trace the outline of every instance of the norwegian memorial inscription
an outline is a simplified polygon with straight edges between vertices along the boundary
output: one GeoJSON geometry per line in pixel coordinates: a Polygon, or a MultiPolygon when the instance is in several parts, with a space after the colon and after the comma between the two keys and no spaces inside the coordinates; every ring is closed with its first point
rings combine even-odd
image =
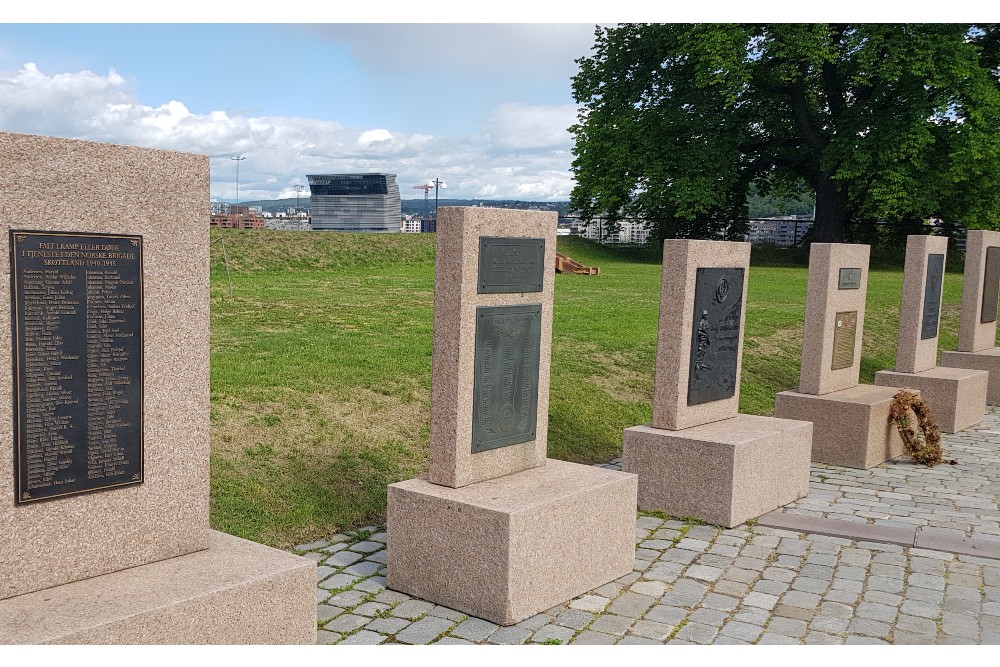
{"type": "Polygon", "coordinates": [[[987,251],[983,283],[983,297],[980,323],[988,323],[996,321],[997,316],[998,298],[1000,291],[1000,247],[990,246],[987,251]]]}
{"type": "Polygon", "coordinates": [[[542,291],[544,271],[545,242],[544,238],[488,237],[480,237],[480,245],[478,275],[478,294],[495,293],[538,292],[542,291]]]}
{"type": "Polygon", "coordinates": [[[59,233],[10,230],[13,355],[15,500],[19,504],[143,482],[143,352],[142,236],[59,233]]]}
{"type": "Polygon", "coordinates": [[[522,306],[477,307],[476,328],[472,444],[473,453],[535,440],[538,394],[541,318],[541,305],[522,306]]]}
{"type": "Polygon", "coordinates": [[[838,290],[856,289],[860,289],[861,283],[861,268],[840,268],[839,273],[838,290]]]}
{"type": "Polygon", "coordinates": [[[688,405],[694,405],[732,397],[736,389],[744,273],[744,268],[698,268],[696,274],[692,344],[688,383],[688,405]]]}
{"type": "Polygon", "coordinates": [[[927,269],[921,325],[921,339],[924,340],[936,337],[938,333],[939,317],[943,282],[944,254],[937,253],[927,255],[927,269]]]}
{"type": "Polygon", "coordinates": [[[857,326],[857,311],[836,312],[833,342],[833,357],[831,370],[838,370],[853,367],[857,326]]]}

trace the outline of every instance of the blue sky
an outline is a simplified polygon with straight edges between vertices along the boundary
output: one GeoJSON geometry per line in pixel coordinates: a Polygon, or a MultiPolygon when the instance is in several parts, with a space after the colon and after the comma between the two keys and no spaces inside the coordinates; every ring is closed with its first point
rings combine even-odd
{"type": "Polygon", "coordinates": [[[572,139],[566,128],[576,120],[569,79],[577,69],[573,59],[587,54],[593,43],[594,22],[568,24],[0,24],[0,129],[205,153],[212,157],[212,195],[223,199],[235,196],[235,164],[229,156],[246,155],[240,167],[240,199],[294,196],[293,185],[315,172],[386,171],[397,174],[404,197],[421,195],[411,186],[438,177],[448,184],[447,196],[552,200],[569,198],[572,139]]]}

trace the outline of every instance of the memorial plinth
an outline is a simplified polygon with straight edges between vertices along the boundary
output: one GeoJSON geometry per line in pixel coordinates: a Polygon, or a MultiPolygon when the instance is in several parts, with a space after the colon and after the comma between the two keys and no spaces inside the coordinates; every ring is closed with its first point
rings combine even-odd
{"type": "Polygon", "coordinates": [[[799,390],[779,392],[775,398],[775,417],[813,421],[812,446],[812,461],[861,468],[873,467],[903,453],[903,442],[888,421],[889,409],[897,389],[860,384],[859,379],[869,260],[869,245],[813,243],[810,248],[810,255],[802,349],[799,390]]]}
{"type": "Polygon", "coordinates": [[[428,476],[389,485],[387,496],[387,587],[503,625],[513,624],[628,573],[634,564],[635,475],[546,459],[556,220],[554,213],[492,209],[442,207],[437,227],[429,466],[428,476]]]}
{"type": "Polygon", "coordinates": [[[6,405],[0,414],[0,518],[0,641],[98,643],[187,643],[245,637],[245,642],[314,642],[315,625],[314,595],[314,563],[295,556],[209,531],[209,356],[208,157],[189,154],[0,132],[0,250],[5,256],[0,283],[8,293],[0,299],[0,330],[12,334],[1,347],[0,387],[5,387],[6,405]],[[267,622],[254,616],[258,608],[289,620],[255,639],[245,631],[267,622]],[[243,571],[198,568],[209,562],[242,562],[251,552],[260,563],[243,571]],[[137,618],[171,618],[160,635],[137,631],[137,618]],[[228,600],[250,603],[250,612],[211,611],[228,600]],[[196,607],[204,625],[179,622],[196,607]],[[246,594],[228,596],[234,586],[246,594]]]}
{"type": "Polygon", "coordinates": [[[960,368],[985,371],[989,373],[986,403],[990,405],[1000,405],[1000,349],[995,346],[997,319],[998,293],[1000,289],[1000,232],[981,230],[968,230],[967,237],[957,351],[942,351],[940,365],[944,367],[960,368]]]}
{"type": "Polygon", "coordinates": [[[948,238],[920,235],[910,235],[907,242],[895,369],[876,372],[875,385],[918,390],[930,409],[942,433],[954,433],[982,421],[987,400],[988,374],[982,371],[958,368],[937,367],[938,334],[948,238]]]}
{"type": "Polygon", "coordinates": [[[807,495],[808,489],[812,425],[806,422],[738,414],[738,405],[750,244],[712,241],[666,240],[664,248],[652,424],[624,429],[622,470],[638,474],[638,508],[661,511],[676,517],[693,517],[730,528],[807,495]]]}

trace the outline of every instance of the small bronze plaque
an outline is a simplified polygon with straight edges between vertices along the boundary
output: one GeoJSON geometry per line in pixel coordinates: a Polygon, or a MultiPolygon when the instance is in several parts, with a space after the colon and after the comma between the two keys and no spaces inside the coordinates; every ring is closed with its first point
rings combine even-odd
{"type": "Polygon", "coordinates": [[[921,327],[921,340],[936,338],[938,331],[943,281],[944,261],[944,254],[929,254],[927,258],[927,270],[925,286],[922,322],[921,327]]]}
{"type": "Polygon", "coordinates": [[[737,374],[744,274],[744,268],[698,268],[696,274],[692,344],[688,383],[688,406],[733,397],[738,380],[737,374]]]}
{"type": "Polygon", "coordinates": [[[855,289],[860,289],[861,283],[861,278],[862,268],[841,268],[839,271],[839,276],[838,289],[842,290],[855,289]]]}
{"type": "Polygon", "coordinates": [[[478,275],[478,294],[491,293],[542,292],[544,275],[545,238],[484,237],[480,237],[480,245],[478,275]]]}
{"type": "Polygon", "coordinates": [[[522,306],[478,307],[476,313],[476,323],[472,445],[473,453],[536,440],[536,432],[540,349],[541,305],[522,306]]]}
{"type": "Polygon", "coordinates": [[[987,248],[983,287],[983,297],[981,313],[981,323],[995,322],[997,317],[998,297],[1000,290],[1000,247],[991,246],[987,248]]]}
{"type": "Polygon", "coordinates": [[[857,311],[836,312],[833,346],[833,353],[832,370],[838,370],[851,367],[854,362],[855,346],[857,327],[857,311]]]}
{"type": "Polygon", "coordinates": [[[13,355],[15,502],[20,504],[143,482],[143,335],[142,236],[41,232],[10,230],[13,355]]]}

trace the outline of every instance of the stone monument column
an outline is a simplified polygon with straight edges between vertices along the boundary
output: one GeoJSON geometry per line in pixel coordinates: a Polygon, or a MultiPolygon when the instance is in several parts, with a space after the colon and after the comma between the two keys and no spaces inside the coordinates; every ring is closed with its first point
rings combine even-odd
{"type": "Polygon", "coordinates": [[[209,529],[209,160],[203,155],[0,132],[0,251],[6,257],[0,264],[0,389],[0,528],[0,643],[126,644],[251,643],[313,643],[315,639],[315,564],[306,559],[209,529]]]}
{"type": "Polygon", "coordinates": [[[958,340],[958,349],[954,351],[942,351],[941,366],[946,367],[984,370],[989,372],[987,399],[988,405],[1000,405],[1000,350],[995,343],[997,323],[998,292],[1000,288],[1000,232],[981,230],[968,230],[967,236],[962,298],[958,340]]]}
{"type": "Polygon", "coordinates": [[[901,455],[905,450],[902,440],[889,419],[889,411],[896,388],[860,384],[859,379],[870,248],[866,245],[814,243],[811,245],[803,336],[799,391],[778,392],[775,401],[775,416],[814,422],[812,461],[858,468],[869,468],[901,455]]]}
{"type": "Polygon", "coordinates": [[[987,371],[937,366],[938,335],[948,238],[923,235],[910,235],[907,239],[895,369],[876,372],[875,385],[919,390],[932,412],[942,432],[954,433],[981,421],[985,412],[988,378],[987,371]]]}
{"type": "Polygon", "coordinates": [[[623,470],[639,474],[638,502],[640,509],[657,510],[679,517],[696,517],[714,524],[732,527],[805,496],[808,491],[812,424],[807,422],[738,413],[750,243],[667,239],[664,248],[652,424],[625,429],[623,436],[623,470]]]}
{"type": "Polygon", "coordinates": [[[507,626],[631,572],[633,566],[636,479],[634,475],[546,458],[552,313],[557,217],[554,212],[442,207],[437,226],[429,468],[427,476],[389,485],[387,503],[387,587],[507,626]]]}

